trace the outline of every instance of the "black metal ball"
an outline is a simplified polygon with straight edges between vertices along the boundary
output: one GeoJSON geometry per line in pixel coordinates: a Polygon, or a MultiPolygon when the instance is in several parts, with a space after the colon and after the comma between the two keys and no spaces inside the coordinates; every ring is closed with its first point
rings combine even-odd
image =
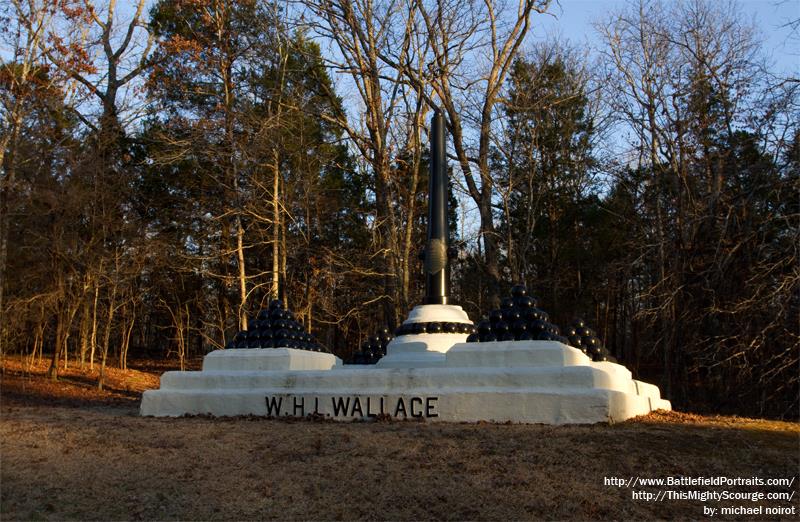
{"type": "Polygon", "coordinates": [[[525,309],[524,314],[526,320],[530,321],[541,320],[542,318],[542,311],[539,309],[534,307],[532,308],[525,309]]]}
{"type": "Polygon", "coordinates": [[[524,331],[516,335],[516,340],[521,341],[525,341],[534,340],[534,339],[530,332],[526,331],[524,331]]]}
{"type": "Polygon", "coordinates": [[[501,321],[494,324],[492,329],[495,334],[499,337],[503,334],[509,332],[509,325],[505,321],[501,321]]]}
{"type": "Polygon", "coordinates": [[[267,328],[268,329],[262,329],[258,331],[259,333],[259,338],[264,339],[272,339],[274,335],[272,330],[267,328]]]}
{"type": "Polygon", "coordinates": [[[491,323],[487,320],[482,320],[478,323],[477,328],[478,332],[482,335],[490,332],[491,330],[491,323]]]}
{"type": "Polygon", "coordinates": [[[448,322],[447,322],[443,324],[443,328],[445,332],[450,333],[456,333],[459,331],[460,327],[458,323],[448,322]]]}
{"type": "Polygon", "coordinates": [[[390,334],[390,332],[389,328],[384,326],[385,327],[381,327],[378,332],[379,335],[383,335],[386,334],[386,335],[390,334]]]}
{"type": "Polygon", "coordinates": [[[424,323],[416,322],[418,323],[411,323],[411,330],[413,334],[422,334],[427,333],[427,325],[424,323]]]}
{"type": "Polygon", "coordinates": [[[581,344],[587,347],[591,352],[595,347],[599,347],[599,342],[596,337],[590,336],[582,336],[581,340],[581,344]]]}
{"type": "Polygon", "coordinates": [[[514,302],[512,297],[506,297],[501,300],[500,305],[500,309],[503,310],[512,308],[514,306],[514,302]]]}
{"type": "Polygon", "coordinates": [[[540,341],[549,341],[553,340],[553,337],[551,333],[545,330],[537,334],[536,338],[540,341]]]}
{"type": "Polygon", "coordinates": [[[247,348],[248,342],[248,341],[246,337],[242,337],[235,341],[235,347],[238,348],[247,348]]]}
{"type": "Polygon", "coordinates": [[[523,319],[517,319],[512,325],[512,331],[518,335],[524,332],[527,332],[528,323],[523,319]]]}
{"type": "Polygon", "coordinates": [[[480,338],[478,334],[474,333],[472,334],[471,334],[467,337],[466,342],[471,343],[479,342],[480,340],[480,338]]]}
{"type": "Polygon", "coordinates": [[[284,311],[280,308],[272,308],[270,314],[270,318],[273,322],[277,320],[281,320],[284,319],[284,311]]]}
{"type": "Polygon", "coordinates": [[[573,322],[573,326],[577,329],[586,327],[586,324],[584,320],[579,318],[573,322]]]}
{"type": "Polygon", "coordinates": [[[483,342],[493,342],[497,341],[497,337],[495,333],[494,332],[490,332],[488,333],[480,336],[480,341],[483,342]]]}
{"type": "Polygon", "coordinates": [[[579,348],[583,345],[582,344],[581,337],[576,335],[570,335],[568,338],[569,344],[574,347],[579,348]]]}
{"type": "Polygon", "coordinates": [[[442,333],[443,331],[443,326],[441,322],[431,322],[427,324],[427,332],[430,333],[442,333]]]}
{"type": "Polygon", "coordinates": [[[269,317],[269,310],[267,309],[261,309],[257,315],[257,319],[261,321],[267,320],[269,317]]]}
{"type": "Polygon", "coordinates": [[[511,332],[505,332],[500,336],[499,340],[502,341],[515,341],[515,335],[511,332]]]}
{"type": "Polygon", "coordinates": [[[248,338],[247,345],[248,348],[257,348],[259,347],[261,343],[259,338],[257,337],[251,337],[253,338],[248,338]]]}
{"type": "Polygon", "coordinates": [[[276,345],[274,339],[270,338],[268,339],[262,339],[261,342],[261,347],[264,348],[272,348],[276,347],[276,345]]]}
{"type": "Polygon", "coordinates": [[[492,310],[489,314],[489,320],[491,323],[495,323],[500,321],[503,320],[503,312],[500,310],[492,310]]]}
{"type": "Polygon", "coordinates": [[[542,333],[542,332],[546,331],[547,326],[546,322],[540,319],[536,319],[532,321],[529,321],[528,326],[528,330],[538,338],[538,334],[542,333]]]}
{"type": "Polygon", "coordinates": [[[523,310],[529,309],[534,307],[534,302],[532,298],[526,295],[524,296],[514,297],[514,304],[516,308],[523,310]]]}
{"type": "Polygon", "coordinates": [[[271,310],[278,309],[282,309],[283,307],[283,303],[281,300],[275,299],[270,301],[269,305],[269,309],[271,310]]]}
{"type": "Polygon", "coordinates": [[[503,319],[510,324],[520,319],[522,315],[519,309],[515,308],[503,310],[503,319]]]}
{"type": "Polygon", "coordinates": [[[577,335],[577,334],[576,330],[574,326],[570,326],[566,328],[565,328],[563,332],[564,336],[571,337],[577,335]]]}
{"type": "Polygon", "coordinates": [[[512,287],[511,291],[511,295],[514,297],[520,297],[527,296],[527,288],[522,284],[517,284],[512,287]]]}

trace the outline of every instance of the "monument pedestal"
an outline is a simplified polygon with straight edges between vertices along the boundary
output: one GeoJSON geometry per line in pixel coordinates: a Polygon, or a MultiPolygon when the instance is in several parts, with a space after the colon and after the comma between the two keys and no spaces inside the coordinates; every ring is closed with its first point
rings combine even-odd
{"type": "MultiPolygon", "coordinates": [[[[424,333],[420,334],[404,335],[395,338],[387,345],[387,354],[376,363],[377,368],[393,368],[430,367],[443,366],[445,362],[445,354],[454,344],[466,342],[468,334],[460,333],[424,333]]],[[[410,313],[408,318],[402,325],[440,323],[450,323],[473,324],[460,306],[431,304],[416,306],[410,313]]]]}
{"type": "Polygon", "coordinates": [[[617,422],[658,409],[670,409],[670,402],[661,398],[657,387],[634,380],[627,368],[610,362],[593,362],[579,350],[554,341],[511,341],[491,343],[458,343],[445,353],[438,352],[445,360],[438,366],[385,368],[342,366],[332,355],[289,349],[272,349],[276,354],[271,357],[254,356],[261,368],[247,371],[239,365],[241,349],[214,352],[206,357],[216,361],[199,372],[167,372],[162,376],[160,389],[145,392],[141,404],[141,415],[178,416],[186,414],[290,416],[320,415],[336,420],[349,420],[382,416],[400,419],[425,419],[431,421],[480,421],[542,423],[552,424],[617,422]],[[328,369],[310,369],[316,366],[328,366],[328,369]]]}

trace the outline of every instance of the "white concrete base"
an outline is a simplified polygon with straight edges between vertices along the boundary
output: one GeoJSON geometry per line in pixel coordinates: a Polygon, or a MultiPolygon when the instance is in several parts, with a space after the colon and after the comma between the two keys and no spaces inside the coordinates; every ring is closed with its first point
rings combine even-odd
{"type": "Polygon", "coordinates": [[[235,349],[217,350],[208,354],[204,359],[202,368],[204,372],[211,371],[263,371],[286,370],[328,370],[336,366],[342,366],[342,360],[332,354],[326,353],[296,350],[288,348],[267,348],[263,349],[235,349]]]}
{"type": "Polygon", "coordinates": [[[141,406],[141,415],[176,416],[186,414],[296,416],[315,414],[341,420],[386,416],[399,419],[418,418],[433,421],[506,421],[556,424],[609,422],[620,421],[658,409],[671,409],[669,401],[661,399],[658,388],[632,379],[629,371],[620,365],[606,362],[595,363],[578,350],[553,341],[520,341],[489,343],[458,343],[444,354],[437,352],[445,360],[438,366],[407,368],[382,368],[333,365],[326,369],[286,370],[308,355],[322,365],[322,354],[285,349],[273,357],[256,357],[263,369],[245,371],[239,363],[244,357],[227,350],[209,354],[215,365],[229,369],[211,369],[206,363],[202,372],[167,372],[162,376],[160,389],[145,392],[141,406]]]}

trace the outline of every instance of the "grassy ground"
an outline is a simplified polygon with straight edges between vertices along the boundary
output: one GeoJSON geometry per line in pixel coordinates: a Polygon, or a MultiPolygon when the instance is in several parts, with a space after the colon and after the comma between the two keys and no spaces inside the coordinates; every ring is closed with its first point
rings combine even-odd
{"type": "MultiPolygon", "coordinates": [[[[200,417],[171,419],[139,418],[138,401],[142,390],[157,386],[157,374],[165,368],[139,364],[140,370],[109,371],[106,391],[94,390],[92,373],[70,370],[62,383],[52,385],[43,378],[44,366],[27,369],[22,361],[6,361],[0,383],[0,516],[1,520],[306,519],[469,519],[518,520],[543,519],[702,519],[703,507],[760,506],[793,508],[800,513],[800,492],[791,501],[633,500],[631,489],[606,485],[605,477],[787,477],[797,476],[800,465],[800,429],[797,424],[738,418],[659,413],[614,425],[566,426],[421,423],[409,422],[345,423],[275,420],[256,418],[219,419],[200,417]]],[[[799,476],[790,487],[636,487],[636,491],[797,491],[799,476]]],[[[717,516],[713,518],[798,520],[798,514],[717,516]]]]}

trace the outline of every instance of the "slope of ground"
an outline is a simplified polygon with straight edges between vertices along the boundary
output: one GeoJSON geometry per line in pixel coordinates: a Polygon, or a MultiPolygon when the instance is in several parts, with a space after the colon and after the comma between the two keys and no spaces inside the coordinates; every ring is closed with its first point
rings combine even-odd
{"type": "Polygon", "coordinates": [[[145,371],[109,372],[105,392],[97,392],[90,377],[68,374],[62,383],[49,384],[40,370],[24,373],[21,361],[6,362],[0,387],[0,516],[3,520],[322,519],[483,519],[500,520],[701,518],[705,509],[726,507],[785,508],[784,514],[743,514],[716,519],[798,519],[798,493],[789,500],[715,500],[679,499],[668,491],[790,493],[798,490],[798,478],[789,486],[653,486],[619,487],[610,484],[610,478],[724,477],[792,478],[800,467],[800,431],[798,424],[727,417],[705,417],[676,413],[659,413],[613,425],[567,426],[421,423],[409,422],[342,423],[245,418],[225,419],[194,417],[167,419],[138,417],[138,399],[143,389],[155,387],[163,367],[139,365],[145,371]],[[661,500],[645,500],[643,493],[663,496],[661,500]]]}

